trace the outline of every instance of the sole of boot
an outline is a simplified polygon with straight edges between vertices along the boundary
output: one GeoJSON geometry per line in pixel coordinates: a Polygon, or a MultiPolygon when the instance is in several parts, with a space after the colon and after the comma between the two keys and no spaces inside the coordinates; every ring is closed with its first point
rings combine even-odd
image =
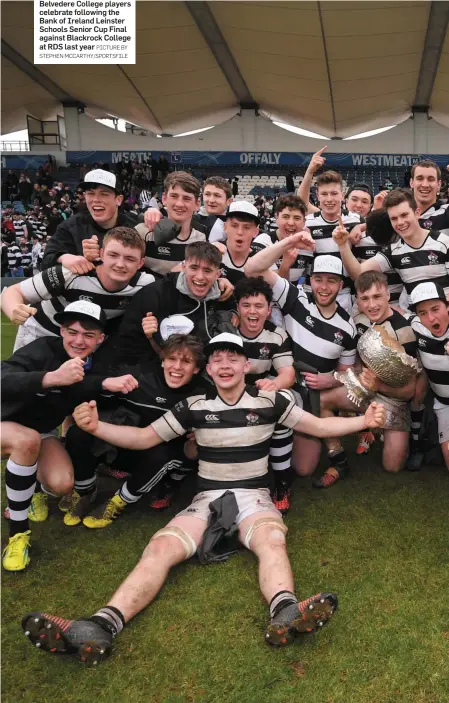
{"type": "Polygon", "coordinates": [[[66,654],[71,655],[87,665],[95,666],[103,660],[108,657],[112,649],[109,643],[91,640],[87,640],[79,646],[73,646],[67,638],[61,627],[52,621],[37,613],[25,616],[22,621],[22,627],[28,639],[38,648],[53,654],[66,654]]]}
{"type": "Polygon", "coordinates": [[[293,643],[299,634],[309,634],[317,631],[327,623],[331,618],[338,606],[338,601],[332,596],[326,594],[318,601],[308,606],[302,613],[298,612],[298,618],[287,624],[269,625],[267,629],[265,637],[267,644],[273,647],[282,647],[293,643]]]}

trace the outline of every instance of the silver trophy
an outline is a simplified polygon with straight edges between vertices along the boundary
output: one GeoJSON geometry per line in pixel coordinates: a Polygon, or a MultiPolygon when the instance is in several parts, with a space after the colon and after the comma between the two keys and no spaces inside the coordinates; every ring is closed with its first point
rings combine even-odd
{"type": "MultiPolygon", "coordinates": [[[[401,387],[407,384],[418,372],[418,362],[407,354],[402,346],[397,340],[390,337],[383,327],[374,325],[365,332],[358,341],[357,349],[360,357],[365,366],[375,373],[382,382],[393,387],[401,387]]],[[[375,397],[376,393],[364,387],[353,369],[349,369],[343,373],[334,372],[334,377],[339,381],[344,384],[348,392],[348,398],[359,407],[364,407],[375,397]]]]}

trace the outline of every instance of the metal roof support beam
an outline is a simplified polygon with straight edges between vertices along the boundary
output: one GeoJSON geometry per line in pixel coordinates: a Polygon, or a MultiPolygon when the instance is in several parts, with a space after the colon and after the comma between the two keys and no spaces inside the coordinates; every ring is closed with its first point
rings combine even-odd
{"type": "Polygon", "coordinates": [[[30,78],[37,83],[56,99],[61,102],[75,104],[80,107],[84,107],[83,104],[76,100],[42,72],[39,68],[31,63],[5,41],[2,38],[1,45],[1,52],[4,57],[10,61],[30,78]]]}
{"type": "Polygon", "coordinates": [[[449,2],[445,1],[433,1],[431,4],[419,75],[413,108],[414,111],[422,111],[429,108],[436,75],[449,23],[449,2]]]}
{"type": "Polygon", "coordinates": [[[330,65],[328,53],[322,13],[321,3],[317,1],[317,7],[322,38],[326,67],[330,99],[331,103],[332,117],[334,132],[334,138],[336,138],[337,126],[332,81],[330,69],[330,65]]]}
{"type": "Polygon", "coordinates": [[[242,108],[247,109],[253,109],[257,110],[259,106],[254,100],[224,37],[213,15],[208,2],[196,1],[191,2],[187,1],[185,4],[207,44],[215,57],[222,71],[242,108]]]}

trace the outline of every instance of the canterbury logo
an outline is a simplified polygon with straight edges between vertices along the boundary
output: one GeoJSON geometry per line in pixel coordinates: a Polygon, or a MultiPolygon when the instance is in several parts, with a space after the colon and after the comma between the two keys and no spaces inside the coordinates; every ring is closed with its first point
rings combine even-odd
{"type": "Polygon", "coordinates": [[[159,403],[165,403],[167,402],[165,398],[161,397],[156,397],[156,401],[159,403]]]}
{"type": "Polygon", "coordinates": [[[403,257],[401,260],[401,264],[410,264],[411,262],[411,261],[410,257],[403,257]]]}
{"type": "Polygon", "coordinates": [[[93,302],[93,297],[86,295],[80,295],[79,298],[79,300],[85,300],[83,301],[93,302]]]}
{"type": "Polygon", "coordinates": [[[205,417],[206,422],[219,422],[219,418],[217,415],[211,414],[207,414],[205,417]]]}
{"type": "Polygon", "coordinates": [[[166,247],[158,247],[158,254],[163,255],[170,255],[170,249],[166,247]]]}
{"type": "Polygon", "coordinates": [[[308,325],[312,327],[314,326],[314,321],[311,316],[308,315],[305,320],[308,325]]]}

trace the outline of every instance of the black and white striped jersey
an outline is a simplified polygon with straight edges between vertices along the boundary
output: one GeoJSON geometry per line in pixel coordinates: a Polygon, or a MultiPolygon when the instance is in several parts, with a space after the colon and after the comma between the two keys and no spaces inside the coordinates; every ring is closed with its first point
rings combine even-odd
{"type": "Polygon", "coordinates": [[[431,230],[420,248],[413,248],[400,238],[386,247],[374,257],[383,272],[386,273],[393,268],[400,276],[406,289],[408,296],[416,285],[422,282],[432,282],[437,283],[443,287],[449,296],[449,236],[436,230],[431,230]]]}
{"type": "Polygon", "coordinates": [[[15,232],[15,236],[17,237],[21,237],[27,234],[27,230],[25,221],[22,219],[16,219],[18,220],[13,220],[13,224],[15,232]]]}
{"type": "Polygon", "coordinates": [[[435,203],[419,216],[420,225],[425,229],[441,231],[449,235],[449,204],[444,204],[439,201],[435,203]]]}
{"type": "MultiPolygon", "coordinates": [[[[367,236],[363,236],[358,244],[353,246],[352,252],[358,261],[362,263],[370,259],[385,248],[377,244],[368,234],[367,236]]],[[[385,272],[388,280],[388,286],[390,294],[390,302],[396,304],[398,303],[404,287],[402,280],[398,273],[393,270],[389,270],[391,271],[385,272]]]]}
{"type": "MultiPolygon", "coordinates": [[[[375,322],[376,326],[381,326],[386,330],[389,336],[396,340],[403,346],[406,353],[416,359],[417,357],[417,342],[415,334],[411,326],[411,321],[414,317],[413,313],[405,311],[401,313],[396,310],[391,309],[391,313],[383,322],[375,322]]],[[[357,332],[357,340],[372,326],[368,317],[364,313],[360,313],[353,318],[357,332]]]]}
{"type": "Polygon", "coordinates": [[[32,263],[32,253],[28,251],[24,252],[22,250],[22,259],[21,263],[22,267],[28,268],[31,267],[32,263]]]}
{"type": "Polygon", "coordinates": [[[47,226],[40,220],[31,219],[28,220],[32,227],[33,232],[33,236],[37,236],[40,240],[47,236],[47,226]]]}
{"type": "Polygon", "coordinates": [[[198,229],[192,229],[188,240],[181,240],[177,238],[157,246],[154,241],[154,236],[142,222],[135,227],[136,230],[144,240],[146,244],[145,257],[145,266],[152,272],[162,276],[168,273],[177,265],[184,261],[185,257],[185,250],[187,245],[197,241],[207,241],[206,232],[198,229]]]}
{"type": "Polygon", "coordinates": [[[16,268],[21,266],[22,258],[22,254],[20,248],[14,243],[9,245],[7,249],[8,267],[10,269],[16,268]]]}
{"type": "MultiPolygon", "coordinates": [[[[245,277],[244,268],[249,258],[251,257],[271,244],[271,239],[264,233],[253,238],[248,256],[243,264],[239,265],[235,264],[228,249],[222,258],[221,267],[221,277],[226,278],[235,286],[238,281],[245,277]]],[[[276,267],[274,264],[271,269],[276,271],[276,267]]]]}
{"type": "Polygon", "coordinates": [[[134,295],[155,280],[153,274],[137,272],[127,285],[123,289],[113,292],[106,290],[101,283],[95,270],[83,275],[76,274],[59,264],[45,270],[29,279],[20,283],[20,289],[26,300],[37,308],[37,312],[32,319],[50,333],[59,334],[59,327],[54,320],[54,315],[58,312],[62,312],[67,304],[80,300],[87,300],[98,305],[104,310],[108,323],[106,329],[108,335],[115,330],[116,324],[123,315],[134,295]]]}
{"type": "Polygon", "coordinates": [[[286,394],[259,390],[253,386],[247,386],[237,402],[231,406],[222,400],[215,386],[211,386],[206,392],[179,402],[168,412],[150,425],[165,442],[182,436],[193,428],[198,449],[199,465],[199,490],[211,490],[225,488],[259,488],[268,486],[268,463],[270,443],[277,422],[291,429],[301,420],[304,411],[286,394]]]}
{"type": "Polygon", "coordinates": [[[420,360],[423,367],[428,377],[430,385],[435,396],[436,401],[444,405],[449,405],[449,328],[443,336],[439,337],[434,336],[420,321],[417,315],[412,320],[412,327],[416,335],[420,360]]]}
{"type": "Polygon", "coordinates": [[[277,326],[267,320],[260,334],[253,338],[248,338],[239,330],[238,332],[243,341],[244,352],[251,364],[250,372],[246,376],[246,382],[253,384],[257,380],[268,377],[270,375],[276,377],[278,370],[285,367],[292,366],[293,362],[292,348],[291,341],[285,329],[277,326]]]}
{"type": "MultiPolygon", "coordinates": [[[[325,219],[320,211],[306,215],[305,226],[310,232],[315,242],[315,247],[314,256],[326,254],[334,255],[341,259],[341,257],[338,246],[332,237],[333,230],[338,226],[338,221],[331,222],[325,219]]],[[[342,214],[342,219],[346,228],[349,232],[356,226],[364,222],[357,213],[351,213],[342,214]]],[[[344,285],[341,293],[349,293],[352,283],[344,268],[344,285]]],[[[306,292],[311,292],[309,281],[309,277],[307,277],[305,288],[306,292]]]]}
{"type": "Polygon", "coordinates": [[[356,357],[356,330],[353,320],[345,310],[338,304],[335,312],[329,319],[323,316],[313,300],[312,296],[308,296],[301,286],[296,286],[279,277],[273,289],[273,301],[278,304],[284,317],[285,327],[292,341],[293,349],[293,356],[296,361],[301,361],[316,369],[320,373],[333,373],[339,364],[354,365],[356,357]]]}

